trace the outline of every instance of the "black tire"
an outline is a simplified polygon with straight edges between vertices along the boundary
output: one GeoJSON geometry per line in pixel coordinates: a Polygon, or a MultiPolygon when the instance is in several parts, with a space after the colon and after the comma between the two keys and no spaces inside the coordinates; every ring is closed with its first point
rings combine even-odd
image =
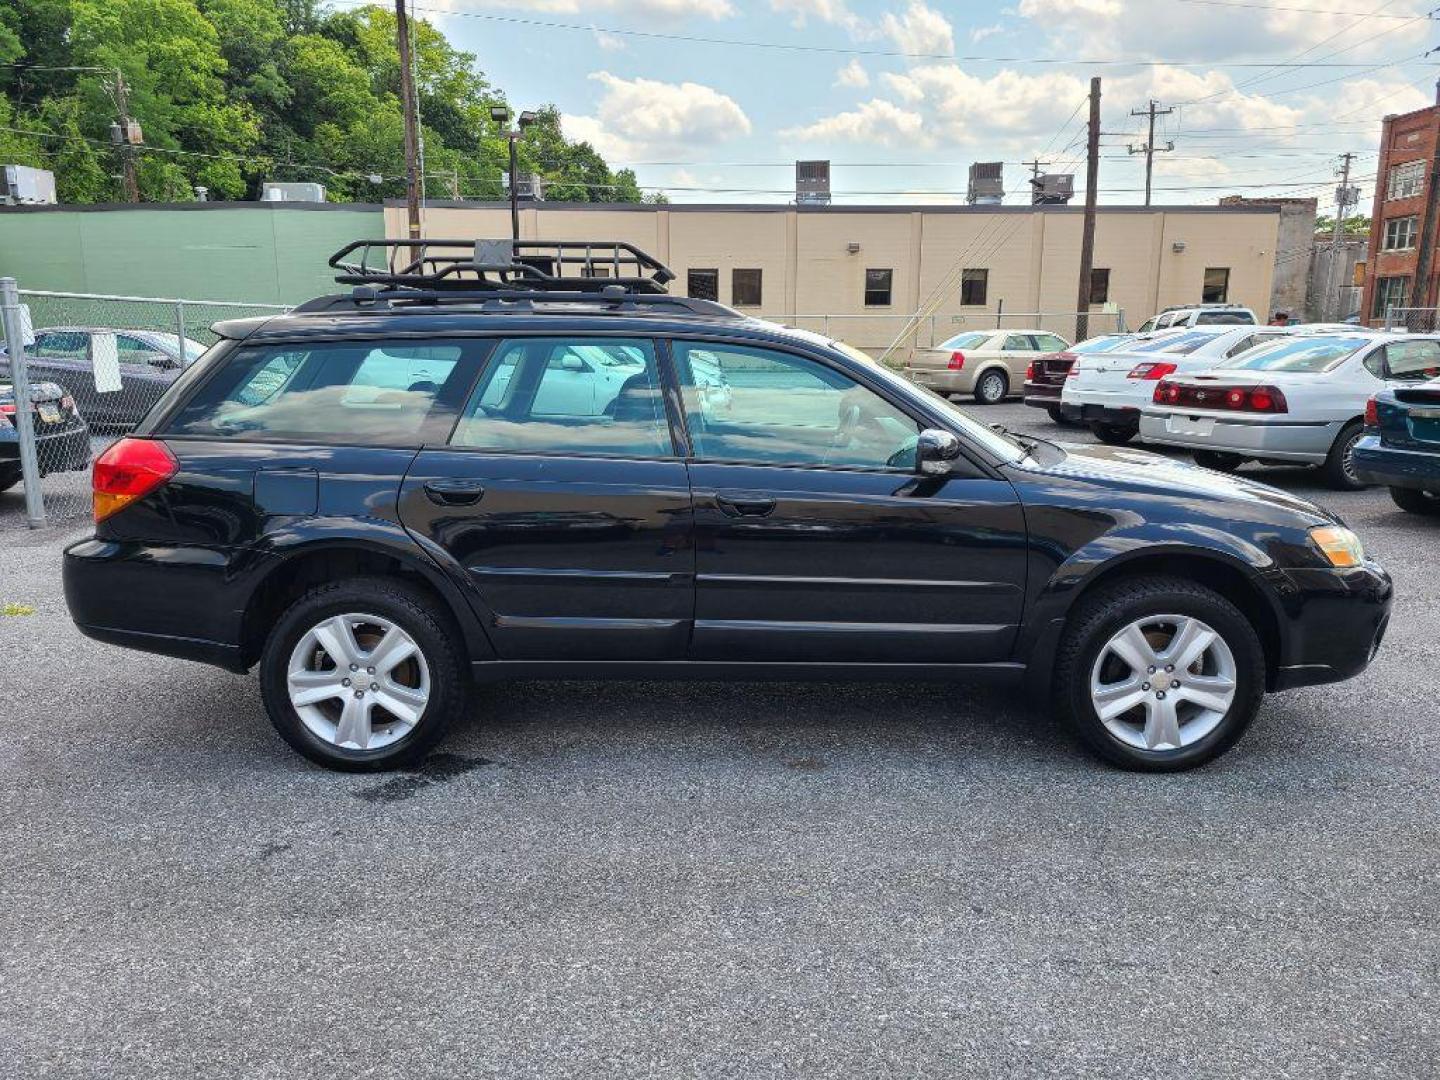
{"type": "Polygon", "coordinates": [[[0,492],[4,492],[19,483],[22,477],[21,472],[17,469],[13,470],[7,469],[0,469],[0,492]]]}
{"type": "Polygon", "coordinates": [[[993,368],[982,373],[977,380],[973,393],[977,403],[988,405],[999,404],[1009,395],[1009,376],[1001,369],[993,368]]]}
{"type": "Polygon", "coordinates": [[[1440,516],[1440,495],[1418,489],[1391,487],[1390,492],[1392,499],[1399,508],[1410,513],[1428,516],[1440,516]]]}
{"type": "Polygon", "coordinates": [[[1201,467],[1225,473],[1233,473],[1249,460],[1240,455],[1206,450],[1195,450],[1192,454],[1193,462],[1201,467]]]}
{"type": "Polygon", "coordinates": [[[1247,618],[1228,600],[1212,590],[1180,578],[1157,576],[1121,580],[1082,600],[1069,618],[1056,655],[1053,688],[1054,707],[1088,750],[1109,763],[1128,770],[1151,772],[1177,772],[1200,766],[1223,754],[1239,740],[1254,718],[1264,694],[1266,662],[1261,640],[1247,618]],[[1201,619],[1224,639],[1236,662],[1236,688],[1231,708],[1214,728],[1191,745],[1175,750],[1147,750],[1134,747],[1111,735],[1099,718],[1090,696],[1090,676],[1100,652],[1115,634],[1137,619],[1160,614],[1181,615],[1201,619]]]}
{"type": "Polygon", "coordinates": [[[462,659],[459,632],[439,605],[425,592],[405,582],[386,578],[351,578],[314,587],[293,602],[275,624],[265,644],[259,663],[262,697],[272,724],[289,745],[315,763],[340,771],[373,772],[416,764],[442,740],[452,722],[466,712],[472,685],[462,659]],[[403,629],[419,647],[430,673],[430,697],[412,730],[394,743],[376,750],[345,749],[324,740],[307,728],[290,700],[287,684],[288,659],[303,635],[327,617],[354,612],[382,617],[403,629]]]}
{"type": "Polygon", "coordinates": [[[1070,422],[1066,417],[1062,410],[1059,406],[1048,406],[1046,410],[1047,414],[1052,422],[1060,426],[1069,426],[1070,422]]]}
{"type": "Polygon", "coordinates": [[[1336,438],[1324,463],[1321,467],[1327,483],[1336,490],[1360,490],[1370,486],[1354,472],[1353,453],[1355,445],[1364,434],[1363,424],[1357,420],[1346,425],[1336,438]]]}
{"type": "Polygon", "coordinates": [[[1094,436],[1101,442],[1108,445],[1119,446],[1130,442],[1138,433],[1138,426],[1117,424],[1095,421],[1091,421],[1088,426],[1094,436]]]}

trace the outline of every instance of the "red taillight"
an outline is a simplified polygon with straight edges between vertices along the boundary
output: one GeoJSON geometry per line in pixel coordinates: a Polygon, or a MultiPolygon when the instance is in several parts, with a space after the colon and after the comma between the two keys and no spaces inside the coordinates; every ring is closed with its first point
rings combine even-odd
{"type": "Polygon", "coordinates": [[[17,414],[17,408],[14,402],[7,402],[5,403],[0,403],[0,416],[8,416],[12,417],[17,414]]]}
{"type": "Polygon", "coordinates": [[[1279,388],[1268,386],[1247,386],[1233,387],[1183,384],[1162,380],[1156,387],[1152,397],[1153,403],[1183,407],[1269,413],[1288,413],[1288,403],[1279,388]]]}
{"type": "Polygon", "coordinates": [[[1025,377],[1027,381],[1034,381],[1036,374],[1036,366],[1034,361],[1031,361],[1027,366],[1025,377]]]}
{"type": "Polygon", "coordinates": [[[93,490],[94,519],[98,523],[168,481],[178,470],[178,463],[164,443],[153,440],[127,437],[120,440],[107,449],[94,463],[92,484],[93,490]]]}
{"type": "Polygon", "coordinates": [[[1377,398],[1372,396],[1366,403],[1364,415],[1364,424],[1367,428],[1378,429],[1380,425],[1378,411],[1378,403],[1377,398]]]}
{"type": "Polygon", "coordinates": [[[965,358],[963,352],[959,351],[952,352],[947,366],[949,370],[958,371],[963,369],[965,358]]]}
{"type": "Polygon", "coordinates": [[[1147,381],[1158,380],[1175,372],[1178,368],[1175,364],[1160,362],[1140,363],[1128,373],[1127,378],[1147,381]]]}

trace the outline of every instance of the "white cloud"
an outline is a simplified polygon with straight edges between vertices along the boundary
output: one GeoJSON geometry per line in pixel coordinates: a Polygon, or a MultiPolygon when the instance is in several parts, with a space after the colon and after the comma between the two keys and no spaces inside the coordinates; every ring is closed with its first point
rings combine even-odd
{"type": "Polygon", "coordinates": [[[834,84],[837,87],[863,88],[869,85],[870,79],[868,74],[858,58],[852,58],[849,63],[838,71],[834,84]]]}
{"type": "Polygon", "coordinates": [[[836,141],[870,143],[891,146],[927,145],[930,140],[924,130],[924,119],[919,113],[903,109],[889,101],[875,99],[862,104],[855,109],[823,118],[811,124],[781,131],[779,137],[805,141],[836,141]]]}
{"type": "Polygon", "coordinates": [[[710,87],[691,82],[676,84],[641,78],[627,80],[605,71],[589,75],[604,88],[597,102],[595,116],[565,115],[562,127],[570,138],[588,142],[608,160],[625,161],[652,150],[714,144],[751,133],[751,121],[733,99],[710,87]]]}
{"type": "Polygon", "coordinates": [[[621,51],[627,48],[628,44],[622,37],[593,28],[594,37],[598,47],[603,51],[621,51]]]}
{"type": "Polygon", "coordinates": [[[866,22],[850,10],[845,0],[770,0],[770,9],[781,14],[789,14],[793,25],[798,28],[804,28],[810,20],[841,26],[854,33],[862,32],[866,22]]]}
{"type": "Polygon", "coordinates": [[[954,55],[953,29],[949,21],[939,12],[929,7],[921,0],[912,0],[903,14],[898,16],[887,11],[882,18],[880,28],[884,35],[891,39],[901,51],[911,54],[934,55],[954,55]]]}
{"type": "Polygon", "coordinates": [[[991,25],[974,27],[969,31],[969,38],[972,43],[978,43],[992,36],[1002,33],[1005,29],[1004,25],[999,23],[991,25]]]}

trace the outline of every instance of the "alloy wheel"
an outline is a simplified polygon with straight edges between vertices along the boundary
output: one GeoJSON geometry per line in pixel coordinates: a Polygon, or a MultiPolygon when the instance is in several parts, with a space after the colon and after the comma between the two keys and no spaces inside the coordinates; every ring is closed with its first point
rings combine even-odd
{"type": "Polygon", "coordinates": [[[1135,620],[1111,637],[1100,651],[1091,670],[1090,696],[1097,715],[1111,736],[1128,746],[1147,751],[1172,751],[1191,746],[1214,730],[1229,712],[1237,693],[1237,666],[1231,649],[1219,633],[1197,618],[1179,615],[1154,615],[1135,620]]]}
{"type": "Polygon", "coordinates": [[[291,652],[286,677],[290,702],[308,731],[325,742],[346,750],[377,750],[404,739],[420,720],[431,697],[430,668],[418,644],[404,629],[388,619],[370,614],[348,613],[327,618],[306,631],[291,652]]]}

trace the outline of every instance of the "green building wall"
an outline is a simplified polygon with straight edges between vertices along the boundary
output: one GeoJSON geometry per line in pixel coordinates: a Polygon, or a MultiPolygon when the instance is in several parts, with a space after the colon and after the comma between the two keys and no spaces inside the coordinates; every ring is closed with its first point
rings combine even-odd
{"type": "Polygon", "coordinates": [[[337,289],[326,260],[336,250],[353,239],[384,237],[383,211],[379,205],[251,203],[192,203],[188,204],[87,207],[0,207],[0,276],[14,276],[23,289],[268,303],[294,304],[337,289]]]}

